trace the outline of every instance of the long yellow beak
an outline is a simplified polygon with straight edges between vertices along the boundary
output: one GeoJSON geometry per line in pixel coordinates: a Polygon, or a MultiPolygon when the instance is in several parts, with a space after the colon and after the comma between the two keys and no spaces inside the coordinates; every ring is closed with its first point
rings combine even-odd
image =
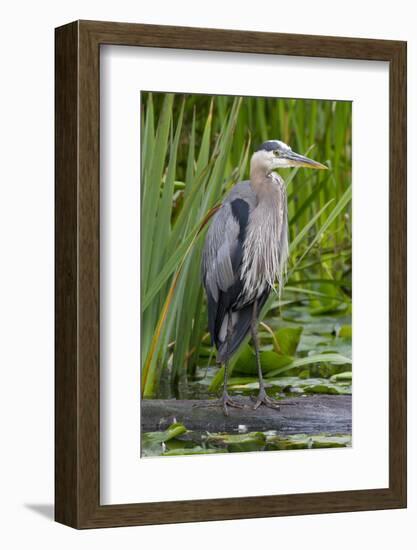
{"type": "Polygon", "coordinates": [[[290,151],[284,157],[289,160],[290,166],[311,168],[314,169],[327,170],[328,168],[327,166],[297,153],[290,151]]]}

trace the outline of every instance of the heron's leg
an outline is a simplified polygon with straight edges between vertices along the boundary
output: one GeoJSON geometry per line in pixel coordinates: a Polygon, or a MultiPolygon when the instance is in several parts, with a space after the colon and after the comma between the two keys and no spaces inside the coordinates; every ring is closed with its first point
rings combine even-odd
{"type": "Polygon", "coordinates": [[[253,305],[253,310],[251,326],[251,330],[252,338],[255,349],[255,353],[258,372],[259,386],[259,393],[254,406],[255,411],[261,404],[276,409],[280,408],[278,401],[268,396],[265,389],[260,358],[259,346],[258,329],[258,305],[256,299],[253,305]]]}
{"type": "MultiPolygon", "coordinates": [[[[228,374],[229,358],[227,358],[223,364],[224,370],[224,379],[222,396],[216,400],[212,400],[196,405],[200,407],[216,407],[220,405],[222,408],[225,416],[228,416],[228,406],[239,408],[246,408],[243,404],[236,401],[232,399],[229,395],[227,390],[228,374]]],[[[226,336],[227,347],[229,347],[230,343],[233,333],[233,329],[232,316],[229,312],[226,336]]]]}
{"type": "MultiPolygon", "coordinates": [[[[230,406],[238,408],[244,408],[244,405],[232,399],[229,395],[227,390],[228,376],[229,356],[224,363],[224,377],[223,392],[220,401],[225,415],[228,416],[227,406],[230,406]]],[[[228,320],[226,337],[227,347],[229,352],[229,347],[233,333],[233,329],[232,316],[231,311],[228,315],[228,320]]]]}

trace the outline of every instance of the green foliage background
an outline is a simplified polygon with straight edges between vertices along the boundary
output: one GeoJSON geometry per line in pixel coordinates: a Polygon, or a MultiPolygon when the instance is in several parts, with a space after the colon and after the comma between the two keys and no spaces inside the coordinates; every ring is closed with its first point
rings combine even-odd
{"type": "Polygon", "coordinates": [[[197,365],[214,363],[215,355],[207,352],[209,346],[206,305],[200,277],[200,257],[209,216],[234,184],[249,177],[249,160],[254,147],[268,139],[281,139],[296,151],[328,165],[328,172],[303,169],[282,170],[281,174],[286,181],[289,205],[290,249],[291,255],[288,282],[279,302],[273,294],[264,311],[266,326],[296,301],[307,305],[311,314],[320,316],[334,312],[350,312],[351,304],[351,103],[337,101],[172,94],[164,93],[141,93],[141,328],[142,395],[147,398],[157,395],[161,380],[168,380],[174,386],[187,377],[194,376],[197,365]]]}

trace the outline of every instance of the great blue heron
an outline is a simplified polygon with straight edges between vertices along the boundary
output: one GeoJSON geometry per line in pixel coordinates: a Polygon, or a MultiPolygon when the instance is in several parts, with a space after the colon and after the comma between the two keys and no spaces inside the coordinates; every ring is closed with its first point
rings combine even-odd
{"type": "Polygon", "coordinates": [[[296,153],[286,144],[278,140],[270,140],[263,143],[252,155],[250,169],[250,180],[237,183],[225,199],[214,216],[206,236],[202,261],[202,277],[208,300],[208,323],[213,345],[218,349],[217,362],[224,365],[224,388],[219,403],[227,416],[229,406],[242,408],[241,404],[230,397],[227,391],[228,362],[250,330],[255,351],[259,382],[259,393],[253,408],[258,408],[261,404],[279,409],[278,402],[267,395],[263,380],[260,358],[257,326],[260,312],[275,282],[282,287],[288,253],[287,200],[284,180],[273,171],[280,168],[301,167],[327,169],[324,165],[296,153]]]}

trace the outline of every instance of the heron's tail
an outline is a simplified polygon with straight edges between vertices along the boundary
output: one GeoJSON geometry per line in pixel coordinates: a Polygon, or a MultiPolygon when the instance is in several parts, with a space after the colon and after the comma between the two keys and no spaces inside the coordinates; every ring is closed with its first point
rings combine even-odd
{"type": "MultiPolygon", "coordinates": [[[[224,321],[225,327],[227,327],[227,319],[228,315],[232,315],[233,329],[229,343],[225,337],[224,340],[216,342],[218,347],[217,362],[219,363],[223,363],[229,359],[237,350],[250,331],[253,312],[253,304],[249,304],[241,309],[226,313],[224,321]]],[[[260,312],[268,297],[269,293],[269,289],[267,289],[258,300],[258,312],[260,312]]]]}
{"type": "Polygon", "coordinates": [[[218,343],[217,363],[223,363],[229,359],[236,351],[247,335],[251,327],[252,313],[252,306],[249,305],[235,312],[228,312],[225,317],[225,322],[227,327],[227,319],[228,315],[232,315],[233,325],[233,330],[229,343],[225,337],[224,341],[218,343]]]}

